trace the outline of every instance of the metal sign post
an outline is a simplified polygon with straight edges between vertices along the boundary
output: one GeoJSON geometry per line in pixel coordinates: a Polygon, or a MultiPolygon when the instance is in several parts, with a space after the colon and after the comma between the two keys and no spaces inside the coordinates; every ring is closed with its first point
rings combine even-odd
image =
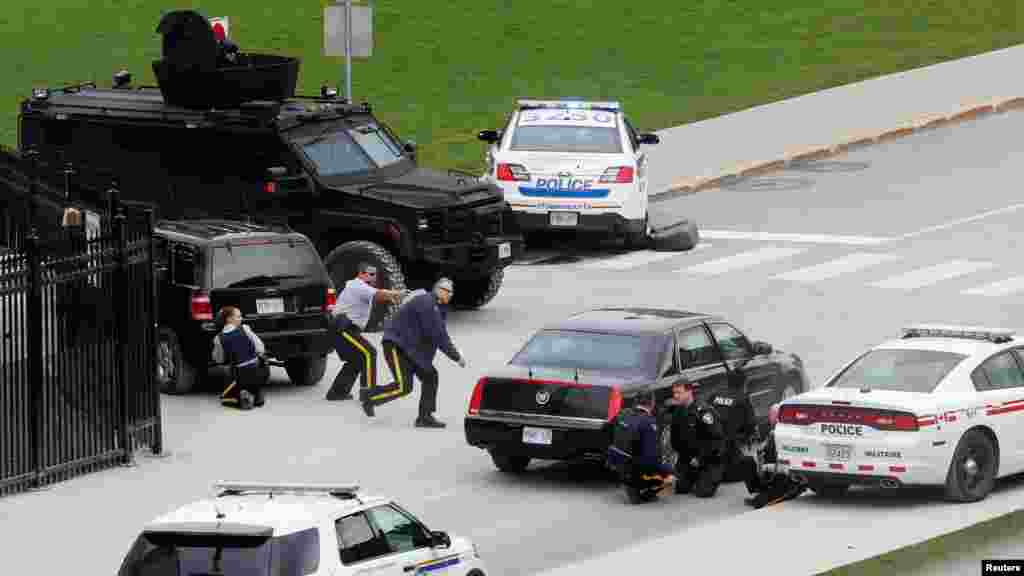
{"type": "Polygon", "coordinates": [[[355,5],[352,0],[336,1],[336,4],[324,8],[324,56],[343,56],[345,60],[345,96],[348,103],[353,101],[351,80],[352,76],[352,58],[369,58],[372,52],[373,39],[372,32],[372,14],[373,4],[371,0],[368,5],[355,5]]]}

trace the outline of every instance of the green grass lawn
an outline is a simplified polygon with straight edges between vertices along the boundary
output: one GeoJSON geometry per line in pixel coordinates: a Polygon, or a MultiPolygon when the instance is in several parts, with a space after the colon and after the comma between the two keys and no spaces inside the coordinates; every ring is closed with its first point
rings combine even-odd
{"type": "MultiPolygon", "coordinates": [[[[353,62],[353,90],[357,100],[366,98],[401,135],[421,143],[421,161],[433,166],[480,170],[484,146],[474,138],[477,130],[497,127],[519,96],[575,96],[621,100],[640,129],[658,129],[687,123],[850,82],[1010,46],[1024,39],[1014,0],[980,0],[960,3],[934,0],[857,2],[850,0],[712,0],[689,2],[623,2],[619,0],[450,0],[446,2],[377,1],[375,11],[375,53],[370,60],[353,62]]],[[[136,82],[154,84],[150,62],[160,56],[160,37],[155,31],[162,10],[193,6],[208,16],[230,16],[233,37],[243,50],[277,52],[301,57],[300,92],[315,93],[322,82],[343,85],[343,58],[322,58],[322,9],[327,0],[294,0],[290,2],[149,0],[6,0],[0,10],[0,48],[6,68],[0,96],[0,143],[15,145],[17,104],[34,86],[92,80],[106,86],[117,69],[129,68],[136,82]]]]}

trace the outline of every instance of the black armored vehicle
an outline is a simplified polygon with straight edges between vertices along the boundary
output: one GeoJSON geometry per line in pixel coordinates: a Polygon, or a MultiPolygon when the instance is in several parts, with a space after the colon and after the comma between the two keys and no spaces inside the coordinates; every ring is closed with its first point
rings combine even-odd
{"type": "MultiPolygon", "coordinates": [[[[478,308],[491,301],[501,286],[504,268],[522,253],[522,238],[500,190],[470,174],[436,171],[417,166],[414,143],[402,141],[374,115],[370,105],[346,103],[325,86],[319,96],[295,96],[299,60],[275,55],[236,53],[227,61],[207,19],[191,11],[167,13],[157,30],[163,34],[163,58],[152,64],[158,87],[133,87],[128,72],[116,74],[111,89],[92,84],[37,90],[20,105],[19,147],[36,151],[41,172],[59,180],[64,164],[73,164],[84,201],[102,202],[113,177],[126,200],[156,203],[162,219],[212,218],[285,224],[312,239],[339,291],[355,274],[359,261],[376,264],[381,288],[408,289],[427,287],[442,274],[453,278],[457,286],[454,307],[478,308]]],[[[379,307],[367,328],[375,331],[391,309],[379,307]]]]}

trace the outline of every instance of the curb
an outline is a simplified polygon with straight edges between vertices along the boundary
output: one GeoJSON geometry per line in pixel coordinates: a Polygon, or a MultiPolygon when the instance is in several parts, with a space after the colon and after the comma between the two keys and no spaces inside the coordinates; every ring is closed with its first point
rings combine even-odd
{"type": "Polygon", "coordinates": [[[808,162],[838,156],[854,149],[878,143],[887,142],[916,133],[969,121],[993,114],[998,114],[1024,108],[1024,97],[1012,98],[966,103],[951,113],[927,115],[879,133],[853,135],[848,140],[832,145],[820,146],[785,153],[782,158],[743,164],[723,173],[705,178],[695,177],[678,178],[667,190],[649,195],[649,200],[654,201],[716,188],[741,178],[762,175],[780,170],[795,162],[808,162]]]}

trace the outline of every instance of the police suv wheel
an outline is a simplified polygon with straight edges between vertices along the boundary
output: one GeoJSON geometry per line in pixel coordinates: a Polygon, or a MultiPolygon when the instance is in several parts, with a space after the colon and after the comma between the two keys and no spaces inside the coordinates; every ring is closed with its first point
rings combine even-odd
{"type": "Polygon", "coordinates": [[[492,300],[498,293],[503,283],[504,269],[499,267],[483,278],[465,279],[454,278],[454,285],[455,293],[452,299],[452,307],[460,310],[481,308],[492,300]]]}
{"type": "Polygon", "coordinates": [[[967,431],[957,446],[950,464],[945,485],[945,496],[947,500],[955,502],[973,502],[985,499],[994,487],[997,465],[995,448],[990,438],[979,430],[967,431]]]}
{"type": "Polygon", "coordinates": [[[313,386],[319,383],[325,374],[327,361],[326,356],[317,356],[313,357],[303,357],[291,358],[285,361],[285,368],[291,382],[297,386],[313,386]]]}
{"type": "MultiPolygon", "coordinates": [[[[333,249],[324,260],[325,265],[339,294],[343,290],[345,283],[356,277],[359,262],[367,262],[377,268],[377,287],[392,290],[406,290],[405,276],[397,260],[385,247],[371,241],[351,241],[343,244],[333,249]]],[[[384,305],[374,304],[365,332],[379,332],[383,322],[397,310],[397,305],[392,304],[384,305]]]]}
{"type": "Polygon", "coordinates": [[[195,383],[196,375],[194,367],[185,358],[176,334],[172,329],[160,327],[157,351],[157,370],[156,376],[161,392],[168,394],[185,394],[191,391],[195,383]]]}

